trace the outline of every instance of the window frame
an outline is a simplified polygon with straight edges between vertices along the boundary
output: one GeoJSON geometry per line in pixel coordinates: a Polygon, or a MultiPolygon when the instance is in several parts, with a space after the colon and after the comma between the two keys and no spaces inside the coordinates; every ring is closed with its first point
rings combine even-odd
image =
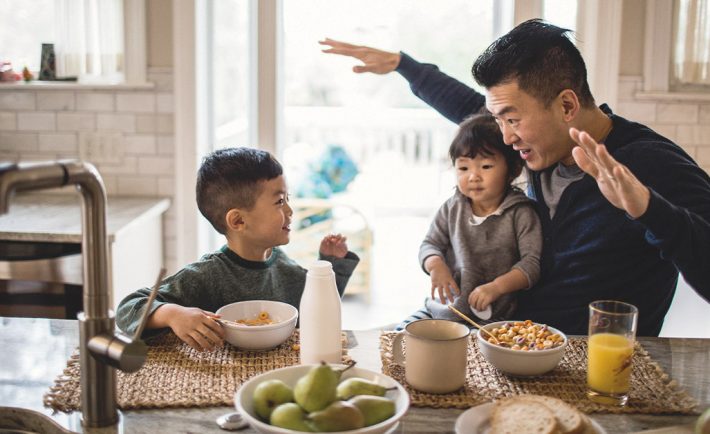
{"type": "Polygon", "coordinates": [[[641,91],[636,94],[636,98],[651,100],[697,101],[705,102],[710,101],[710,86],[698,85],[674,85],[671,72],[673,65],[672,51],[673,47],[673,29],[675,17],[675,0],[647,0],[646,7],[644,38],[644,45],[643,86],[641,91]]]}

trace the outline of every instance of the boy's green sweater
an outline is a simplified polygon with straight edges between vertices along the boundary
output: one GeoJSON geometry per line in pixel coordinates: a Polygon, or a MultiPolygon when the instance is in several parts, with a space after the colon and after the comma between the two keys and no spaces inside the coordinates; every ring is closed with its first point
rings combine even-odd
{"type": "MultiPolygon", "coordinates": [[[[151,313],[163,304],[172,303],[188,307],[197,307],[206,311],[215,312],[222,306],[235,302],[251,300],[269,300],[285,302],[298,309],[305,284],[306,270],[291,259],[280,248],[274,248],[269,259],[263,262],[250,261],[240,257],[225,245],[218,251],[204,255],[199,261],[188,265],[163,281],[151,309],[151,313]]],[[[119,328],[130,335],[134,334],[142,316],[144,307],[150,293],[150,288],[142,288],[123,299],[119,304],[116,315],[116,322],[119,328]]],[[[338,290],[342,297],[347,283],[360,259],[353,253],[349,251],[343,259],[330,256],[320,257],[332,263],[338,290]]],[[[166,330],[154,329],[143,332],[144,337],[155,335],[166,330]]]]}

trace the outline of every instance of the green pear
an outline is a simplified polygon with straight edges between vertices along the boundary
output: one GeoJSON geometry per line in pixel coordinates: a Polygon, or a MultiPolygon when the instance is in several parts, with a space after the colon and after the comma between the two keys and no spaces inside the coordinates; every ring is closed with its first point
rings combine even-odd
{"type": "Polygon", "coordinates": [[[364,427],[364,416],[357,406],[347,401],[335,401],[323,410],[310,413],[307,417],[316,431],[322,432],[345,431],[356,429],[364,427]]]}
{"type": "Polygon", "coordinates": [[[281,404],[295,401],[294,400],[293,390],[281,380],[274,379],[261,382],[255,389],[253,396],[253,402],[254,408],[258,416],[264,420],[268,421],[273,410],[281,404]]]}
{"type": "Polygon", "coordinates": [[[372,381],[356,377],[350,377],[339,383],[336,389],[336,395],[337,399],[346,400],[357,395],[365,395],[384,396],[389,389],[372,381]]]}
{"type": "Polygon", "coordinates": [[[306,414],[300,406],[292,402],[282,404],[276,407],[271,413],[269,421],[272,426],[299,431],[310,432],[314,431],[306,419],[306,414]]]}
{"type": "Polygon", "coordinates": [[[363,415],[365,426],[374,425],[392,417],[396,413],[395,403],[390,399],[381,396],[359,395],[352,398],[347,401],[359,408],[363,415]]]}
{"type": "Polygon", "coordinates": [[[320,364],[311,368],[307,374],[299,379],[294,388],[294,397],[296,402],[307,412],[320,411],[336,400],[336,389],[340,375],[324,362],[320,364]]]}

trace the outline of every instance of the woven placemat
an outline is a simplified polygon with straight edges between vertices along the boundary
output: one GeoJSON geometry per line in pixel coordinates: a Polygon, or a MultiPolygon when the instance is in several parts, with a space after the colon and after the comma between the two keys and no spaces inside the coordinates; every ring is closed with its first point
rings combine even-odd
{"type": "MultiPolygon", "coordinates": [[[[233,405],[234,392],[245,382],[253,376],[272,370],[300,363],[298,348],[293,346],[299,342],[298,329],[290,338],[278,347],[267,351],[252,351],[240,350],[228,344],[210,352],[195,351],[170,332],[148,341],[148,355],[144,366],[134,374],[117,371],[117,402],[120,409],[130,409],[225,406],[233,405]]],[[[79,410],[81,405],[80,390],[80,365],[78,350],[70,358],[63,373],[56,378],[54,385],[44,397],[44,405],[57,411],[68,412],[79,410]]],[[[351,361],[344,341],[343,362],[351,361]]]]}
{"type": "MultiPolygon", "coordinates": [[[[486,402],[522,394],[536,394],[557,397],[587,413],[671,413],[696,414],[697,402],[674,382],[637,342],[634,351],[629,403],[623,407],[606,406],[592,402],[586,396],[587,343],[585,338],[570,338],[563,359],[554,370],[544,375],[535,377],[514,377],[505,375],[489,364],[479,350],[477,341],[473,335],[469,341],[466,385],[461,390],[447,394],[432,394],[417,391],[406,383],[404,367],[394,362],[392,352],[392,342],[398,332],[381,332],[380,341],[382,371],[402,384],[410,394],[411,405],[421,407],[450,408],[467,408],[486,402]]],[[[441,369],[446,369],[446,360],[443,356],[441,369]]]]}

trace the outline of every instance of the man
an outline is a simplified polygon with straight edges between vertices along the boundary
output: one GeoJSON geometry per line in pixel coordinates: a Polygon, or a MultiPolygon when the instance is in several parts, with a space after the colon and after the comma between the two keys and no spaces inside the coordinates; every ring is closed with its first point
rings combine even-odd
{"type": "Polygon", "coordinates": [[[579,52],[568,37],[568,31],[538,20],[531,20],[521,24],[491,44],[474,63],[472,70],[475,80],[486,89],[485,97],[441,72],[434,65],[420,64],[404,53],[394,53],[328,40],[320,42],[331,47],[323,52],[352,56],[364,62],[353,71],[383,74],[396,70],[409,82],[413,92],[453,122],[460,123],[465,117],[486,107],[496,118],[506,143],[519,152],[528,170],[529,194],[536,202],[543,226],[542,276],[538,285],[520,295],[517,317],[550,324],[572,334],[586,334],[589,302],[601,299],[623,300],[639,307],[638,334],[658,336],[674,294],[679,270],[690,285],[706,300],[710,300],[710,249],[710,177],[678,146],[644,126],[614,115],[608,105],[597,106],[587,84],[585,64],[579,52]]]}

